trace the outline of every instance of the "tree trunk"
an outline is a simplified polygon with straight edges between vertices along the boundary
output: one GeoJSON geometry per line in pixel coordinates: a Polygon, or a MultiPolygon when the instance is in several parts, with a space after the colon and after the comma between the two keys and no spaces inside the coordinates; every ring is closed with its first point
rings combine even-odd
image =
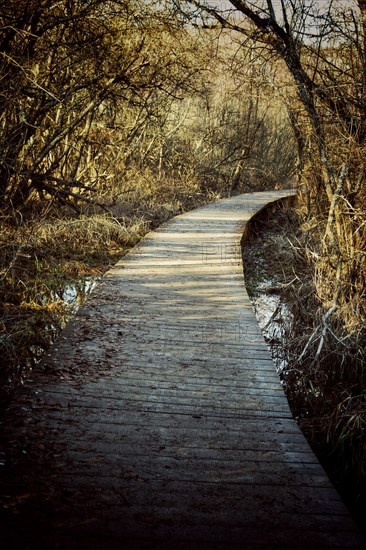
{"type": "Polygon", "coordinates": [[[361,21],[363,40],[363,50],[361,53],[361,57],[363,70],[362,95],[362,102],[361,123],[361,132],[360,130],[361,141],[364,141],[366,137],[366,0],[358,0],[358,4],[361,14],[361,21]]]}

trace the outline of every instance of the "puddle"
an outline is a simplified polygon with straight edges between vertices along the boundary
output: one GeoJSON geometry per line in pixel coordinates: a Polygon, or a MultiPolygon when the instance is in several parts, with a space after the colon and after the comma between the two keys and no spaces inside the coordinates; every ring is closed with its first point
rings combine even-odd
{"type": "MultiPolygon", "coordinates": [[[[50,323],[44,327],[44,336],[47,342],[47,347],[53,343],[62,329],[66,326],[71,317],[75,314],[82,305],[87,297],[96,287],[101,277],[85,276],[73,283],[68,283],[57,288],[52,288],[43,296],[42,301],[44,304],[56,302],[63,302],[64,306],[64,310],[57,317],[57,324],[50,323]]],[[[38,363],[46,350],[41,346],[35,344],[32,348],[33,359],[38,363]]]]}
{"type": "Polygon", "coordinates": [[[19,386],[23,385],[26,379],[41,360],[45,353],[55,341],[72,316],[76,313],[92,290],[96,287],[101,277],[86,276],[81,278],[74,283],[68,283],[62,286],[59,282],[57,287],[51,288],[40,298],[40,304],[45,305],[60,302],[65,306],[60,308],[58,313],[53,313],[53,321],[41,325],[35,335],[34,342],[27,346],[22,358],[22,363],[14,364],[8,371],[5,378],[2,381],[2,393],[0,396],[0,413],[1,411],[1,403],[7,395],[11,395],[19,386]]]}
{"type": "Polygon", "coordinates": [[[81,278],[76,282],[72,284],[66,284],[66,285],[56,289],[51,289],[44,297],[44,303],[62,301],[67,307],[67,311],[68,313],[65,319],[61,319],[62,329],[64,327],[71,316],[74,315],[84,302],[86,297],[93,291],[100,279],[97,277],[87,276],[82,278],[81,278]]]}
{"type": "Polygon", "coordinates": [[[293,322],[293,316],[289,308],[284,299],[278,277],[272,275],[269,270],[268,265],[263,252],[263,247],[261,242],[252,244],[246,244],[243,250],[245,281],[248,293],[255,311],[256,318],[269,348],[276,367],[277,372],[280,373],[287,367],[286,344],[288,336],[291,333],[291,329],[293,322]]]}
{"type": "Polygon", "coordinates": [[[279,292],[273,292],[276,282],[267,280],[258,285],[255,295],[251,296],[251,300],[255,310],[256,317],[268,345],[271,351],[272,357],[275,363],[278,374],[286,367],[287,363],[285,349],[287,335],[290,332],[293,321],[293,317],[287,305],[279,292]]]}

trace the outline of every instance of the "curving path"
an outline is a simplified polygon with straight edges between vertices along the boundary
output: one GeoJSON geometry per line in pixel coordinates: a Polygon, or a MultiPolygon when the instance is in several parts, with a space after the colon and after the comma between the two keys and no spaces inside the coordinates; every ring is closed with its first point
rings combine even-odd
{"type": "Polygon", "coordinates": [[[292,194],[289,190],[236,196],[177,217],[153,233],[112,269],[58,341],[35,377],[15,400],[3,422],[4,451],[0,458],[2,522],[2,543],[9,549],[178,549],[365,548],[365,542],[294,421],[244,287],[239,243],[247,220],[268,203],[292,194]]]}

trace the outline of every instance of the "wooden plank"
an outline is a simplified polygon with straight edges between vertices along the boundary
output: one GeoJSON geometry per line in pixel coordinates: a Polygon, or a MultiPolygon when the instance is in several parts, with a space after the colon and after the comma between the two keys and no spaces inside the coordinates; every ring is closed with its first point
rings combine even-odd
{"type": "MultiPolygon", "coordinates": [[[[133,384],[129,383],[121,384],[111,387],[106,384],[90,385],[80,390],[80,396],[87,395],[94,398],[104,397],[106,403],[115,400],[136,400],[168,402],[172,400],[178,405],[181,403],[185,404],[198,401],[202,404],[208,403],[214,401],[219,404],[224,400],[226,404],[228,399],[239,406],[241,404],[245,407],[255,400],[258,402],[258,396],[259,390],[261,391],[260,400],[272,406],[278,403],[279,407],[287,405],[287,401],[283,394],[283,391],[281,387],[267,389],[259,385],[252,388],[247,388],[244,386],[222,386],[218,385],[211,387],[208,385],[195,385],[191,384],[185,388],[184,383],[165,385],[158,380],[154,381],[137,381],[133,384]]],[[[71,396],[66,385],[61,386],[59,385],[54,388],[53,393],[58,395],[71,396]]]]}
{"type": "Polygon", "coordinates": [[[364,541],[294,420],[244,287],[239,244],[246,220],[267,203],[289,195],[289,191],[237,196],[175,218],[147,237],[106,275],[102,283],[76,316],[9,409],[2,428],[4,451],[1,457],[0,475],[6,519],[0,521],[3,537],[9,548],[89,549],[152,548],[166,549],[289,548],[364,548],[364,541]]]}
{"type": "Polygon", "coordinates": [[[223,445],[227,438],[236,437],[240,434],[247,434],[251,442],[254,434],[261,439],[268,439],[272,441],[281,441],[283,437],[288,437],[290,442],[305,441],[302,433],[292,418],[266,418],[262,429],[258,432],[258,418],[249,416],[241,418],[227,418],[177,413],[161,412],[150,414],[145,414],[138,411],[132,411],[127,415],[118,411],[111,415],[108,411],[102,411],[98,408],[94,409],[86,409],[79,407],[72,409],[58,405],[54,407],[47,407],[47,415],[42,422],[42,426],[49,421],[54,424],[54,428],[59,428],[58,422],[62,425],[69,422],[73,424],[79,423],[81,431],[87,428],[89,422],[96,429],[101,429],[104,434],[109,424],[112,429],[144,429],[150,432],[156,428],[173,429],[178,435],[182,429],[193,433],[198,432],[197,437],[201,438],[207,431],[216,433],[218,445],[223,445]]]}
{"type": "Polygon", "coordinates": [[[301,433],[272,433],[264,436],[255,432],[250,433],[250,440],[247,436],[248,431],[243,429],[227,434],[228,429],[206,430],[198,425],[194,428],[182,428],[178,426],[162,426],[152,421],[156,419],[146,419],[146,425],[134,424],[127,418],[124,423],[109,422],[107,417],[102,417],[97,425],[90,419],[84,423],[80,418],[73,419],[72,426],[68,426],[66,434],[64,428],[66,423],[71,422],[71,418],[56,412],[48,415],[47,420],[42,422],[41,429],[53,431],[58,430],[57,437],[61,440],[68,436],[78,438],[82,435],[85,442],[96,441],[110,445],[118,439],[118,445],[125,445],[124,454],[127,446],[131,447],[136,454],[141,447],[145,453],[147,444],[152,446],[149,450],[154,455],[156,449],[172,454],[177,449],[190,451],[190,449],[207,452],[210,457],[214,457],[212,450],[221,450],[224,457],[226,451],[233,453],[230,460],[234,460],[236,456],[240,456],[240,460],[249,460],[249,455],[244,454],[250,450],[256,450],[261,452],[260,459],[273,460],[272,454],[267,454],[278,449],[282,452],[301,452],[309,453],[309,448],[301,433]],[[140,443],[143,437],[144,443],[140,443]]]}

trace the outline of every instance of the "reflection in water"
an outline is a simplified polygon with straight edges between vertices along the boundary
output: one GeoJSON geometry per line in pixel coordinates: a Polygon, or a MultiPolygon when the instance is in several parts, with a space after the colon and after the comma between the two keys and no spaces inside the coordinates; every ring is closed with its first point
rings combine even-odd
{"type": "Polygon", "coordinates": [[[293,321],[293,317],[288,306],[284,301],[280,292],[276,291],[276,280],[265,280],[258,284],[255,295],[251,297],[257,319],[266,340],[269,345],[273,359],[276,365],[276,368],[279,373],[286,367],[286,355],[285,350],[286,338],[291,328],[293,321]]]}
{"type": "Polygon", "coordinates": [[[85,276],[72,284],[69,283],[57,289],[50,289],[50,292],[45,295],[44,298],[45,303],[61,301],[67,306],[68,313],[62,321],[61,323],[64,327],[68,320],[80,307],[89,293],[94,289],[98,281],[98,278],[89,276],[85,276]]]}
{"type": "Polygon", "coordinates": [[[90,276],[85,276],[79,278],[75,283],[67,283],[63,286],[59,286],[56,288],[49,288],[47,292],[41,297],[41,304],[46,305],[56,303],[61,303],[61,307],[57,311],[52,322],[47,322],[39,329],[39,333],[35,335],[36,341],[28,347],[29,355],[25,360],[23,364],[20,364],[8,374],[7,386],[12,387],[23,383],[43,356],[45,352],[53,343],[61,331],[67,324],[70,319],[82,305],[85,299],[96,286],[99,278],[90,276]]]}
{"type": "Polygon", "coordinates": [[[26,317],[23,314],[23,324],[16,334],[17,341],[11,341],[15,334],[11,331],[0,340],[0,347],[4,364],[1,364],[0,375],[0,418],[12,396],[19,386],[23,385],[26,379],[31,375],[33,370],[56,339],[67,323],[80,307],[89,293],[96,287],[99,277],[85,276],[79,278],[76,282],[63,285],[58,282],[56,287],[48,287],[46,292],[41,296],[39,302],[45,311],[37,309],[26,317]]]}

